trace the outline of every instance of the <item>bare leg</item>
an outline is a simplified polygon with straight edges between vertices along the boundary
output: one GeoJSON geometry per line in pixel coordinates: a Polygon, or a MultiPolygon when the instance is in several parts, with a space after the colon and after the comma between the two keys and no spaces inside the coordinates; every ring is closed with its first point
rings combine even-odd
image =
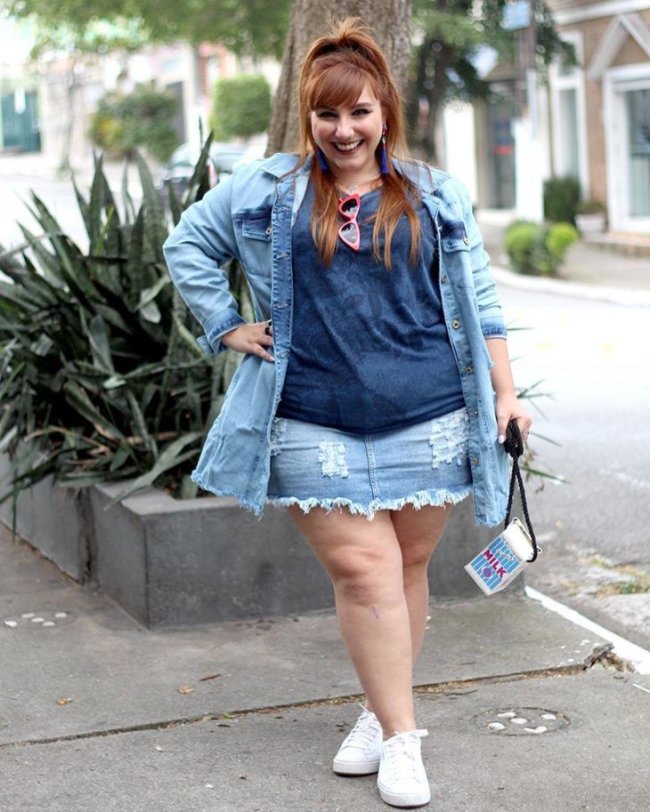
{"type": "Polygon", "coordinates": [[[345,511],[328,513],[316,508],[305,515],[297,507],[288,509],[331,578],[334,588],[337,612],[342,635],[363,688],[382,726],[386,739],[396,732],[403,732],[415,729],[412,689],[412,658],[409,608],[404,594],[401,550],[389,512],[380,510],[372,521],[345,511]]]}
{"type": "Polygon", "coordinates": [[[427,571],[431,557],[441,538],[447,521],[451,513],[452,504],[445,507],[426,506],[418,510],[408,506],[399,511],[392,512],[391,516],[402,552],[404,592],[409,610],[413,659],[413,666],[417,661],[423,642],[429,605],[429,593],[427,571]]]}
{"type": "MultiPolygon", "coordinates": [[[[413,667],[417,661],[423,642],[429,605],[429,593],[427,571],[432,554],[441,538],[452,507],[448,504],[445,508],[429,506],[416,510],[408,505],[399,511],[391,511],[391,519],[402,551],[403,583],[404,592],[409,614],[412,658],[413,667]]],[[[366,707],[370,710],[374,709],[371,700],[367,696],[366,707]]]]}

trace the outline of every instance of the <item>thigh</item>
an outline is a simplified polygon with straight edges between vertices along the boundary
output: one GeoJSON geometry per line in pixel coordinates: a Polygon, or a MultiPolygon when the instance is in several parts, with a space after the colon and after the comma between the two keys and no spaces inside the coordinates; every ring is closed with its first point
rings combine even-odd
{"type": "Polygon", "coordinates": [[[449,516],[453,507],[450,503],[443,506],[425,506],[417,510],[409,505],[398,511],[391,511],[391,519],[401,551],[404,565],[427,563],[441,538],[449,516]]]}
{"type": "Polygon", "coordinates": [[[368,575],[382,577],[402,572],[401,550],[389,511],[377,511],[372,520],[362,515],[352,514],[346,509],[328,511],[317,507],[305,514],[298,506],[291,506],[289,512],[321,563],[332,578],[368,575]]]}

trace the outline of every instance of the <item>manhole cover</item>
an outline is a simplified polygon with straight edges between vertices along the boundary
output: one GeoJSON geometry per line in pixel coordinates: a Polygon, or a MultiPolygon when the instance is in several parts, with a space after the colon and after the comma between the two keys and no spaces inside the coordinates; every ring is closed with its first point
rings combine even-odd
{"type": "Polygon", "coordinates": [[[512,736],[516,735],[523,736],[539,735],[554,732],[568,726],[571,722],[566,715],[560,712],[541,708],[523,707],[510,707],[486,711],[473,717],[473,721],[478,727],[486,732],[494,734],[512,736]]]}
{"type": "Polygon", "coordinates": [[[11,628],[20,630],[48,628],[55,628],[75,620],[73,612],[61,610],[42,610],[40,611],[28,611],[5,617],[0,625],[6,628],[11,628]]]}

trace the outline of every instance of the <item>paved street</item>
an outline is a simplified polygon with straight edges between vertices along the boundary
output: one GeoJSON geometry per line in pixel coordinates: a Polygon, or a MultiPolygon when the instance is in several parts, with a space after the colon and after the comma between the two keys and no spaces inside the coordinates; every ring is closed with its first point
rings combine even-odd
{"type": "Polygon", "coordinates": [[[650,494],[650,423],[650,356],[647,351],[648,309],[501,288],[509,326],[529,329],[510,332],[509,343],[518,385],[531,385],[541,380],[540,389],[554,396],[536,401],[544,414],[535,416],[534,433],[547,436],[561,445],[554,446],[536,437],[530,442],[539,467],[564,476],[568,485],[547,484],[540,494],[530,489],[530,509],[545,552],[528,573],[526,582],[575,606],[583,612],[647,647],[650,642],[650,556],[647,501],[650,494]]]}

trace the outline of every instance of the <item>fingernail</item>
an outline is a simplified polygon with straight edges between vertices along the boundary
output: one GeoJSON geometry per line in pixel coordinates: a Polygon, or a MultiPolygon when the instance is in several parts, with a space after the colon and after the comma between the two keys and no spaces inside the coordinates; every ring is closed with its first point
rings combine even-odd
{"type": "Polygon", "coordinates": [[[503,443],[505,442],[505,435],[501,434],[498,437],[498,442],[502,444],[503,443]]]}

